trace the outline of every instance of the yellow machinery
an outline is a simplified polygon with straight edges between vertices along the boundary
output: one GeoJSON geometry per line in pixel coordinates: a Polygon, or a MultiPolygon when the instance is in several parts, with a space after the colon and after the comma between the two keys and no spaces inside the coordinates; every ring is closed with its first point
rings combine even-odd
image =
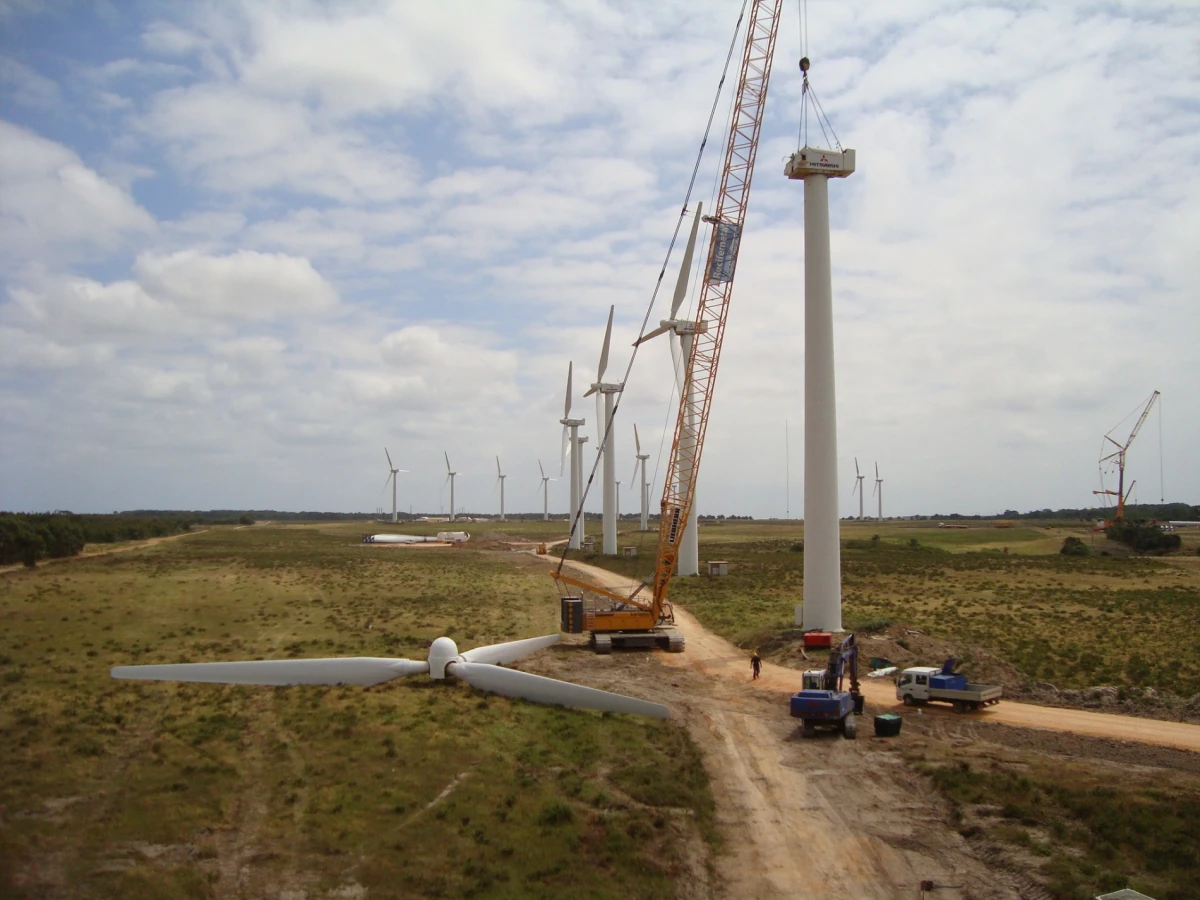
{"type": "Polygon", "coordinates": [[[694,504],[696,479],[709,416],[762,121],[783,0],[753,0],[748,22],[737,95],[734,103],[716,213],[704,219],[713,225],[689,357],[684,362],[684,380],[662,500],[654,582],[639,584],[627,595],[602,588],[563,574],[561,561],[554,574],[562,599],[562,630],[571,633],[590,633],[595,651],[609,653],[613,646],[640,647],[659,645],[675,652],[683,651],[683,636],[673,628],[674,616],[666,595],[679,553],[682,535],[694,504]],[[645,587],[652,588],[649,597],[642,595],[645,587]]]}
{"type": "Polygon", "coordinates": [[[1099,462],[1102,478],[1106,462],[1109,466],[1115,463],[1118,470],[1118,487],[1116,491],[1105,489],[1092,492],[1097,495],[1117,497],[1116,511],[1113,519],[1106,521],[1105,527],[1123,521],[1124,505],[1136,482],[1132,482],[1127,490],[1124,486],[1124,481],[1126,453],[1141,429],[1160,394],[1156,389],[1148,399],[1127,440],[1122,445],[1111,436],[1111,431],[1103,437],[1107,444],[1102,444],[1102,448],[1107,448],[1108,444],[1115,446],[1116,450],[1101,456],[1099,462]]]}

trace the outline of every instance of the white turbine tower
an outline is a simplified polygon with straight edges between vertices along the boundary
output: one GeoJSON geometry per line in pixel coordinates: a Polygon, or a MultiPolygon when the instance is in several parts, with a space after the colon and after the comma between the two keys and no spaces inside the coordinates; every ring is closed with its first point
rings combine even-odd
{"type": "Polygon", "coordinates": [[[408,675],[427,673],[433,679],[459,678],[476,689],[544,704],[666,718],[670,711],[663,705],[502,667],[559,641],[558,634],[474,648],[461,653],[451,638],[437,637],[429,648],[427,661],[392,658],[333,658],[194,663],[112,667],[111,676],[116,679],[270,686],[309,685],[377,685],[408,675]]]}
{"type": "Polygon", "coordinates": [[[449,521],[455,521],[455,477],[458,473],[452,470],[450,464],[448,457],[448,452],[444,452],[447,470],[447,478],[443,488],[448,481],[450,488],[450,510],[449,521]]]}
{"type": "Polygon", "coordinates": [[[879,471],[877,461],[875,464],[876,475],[875,482],[875,487],[873,491],[873,496],[877,491],[878,495],[878,521],[883,522],[882,509],[882,489],[883,479],[879,477],[879,471]]]}
{"type": "Polygon", "coordinates": [[[580,549],[583,536],[583,517],[581,513],[576,524],[576,515],[580,508],[582,494],[579,438],[578,431],[587,421],[583,418],[570,418],[572,403],[572,385],[573,363],[569,362],[568,375],[564,408],[564,415],[560,422],[563,426],[562,451],[560,462],[560,475],[563,474],[563,465],[569,456],[571,467],[569,520],[572,524],[568,544],[569,549],[580,549]]]}
{"type": "Polygon", "coordinates": [[[864,510],[863,505],[864,501],[863,490],[863,482],[865,478],[861,473],[857,462],[857,458],[855,458],[856,477],[855,482],[855,486],[852,492],[852,498],[856,490],[859,496],[860,508],[858,519],[861,522],[864,518],[864,510]]]}
{"type": "Polygon", "coordinates": [[[583,499],[583,445],[590,439],[585,435],[579,435],[576,439],[576,452],[572,464],[579,489],[578,514],[578,539],[581,546],[586,537],[586,512],[582,509],[583,499]]]}
{"type": "Polygon", "coordinates": [[[397,474],[402,472],[407,473],[408,470],[399,469],[395,467],[390,458],[390,454],[385,446],[385,452],[388,462],[390,474],[385,481],[385,489],[389,479],[392,483],[392,515],[391,520],[394,524],[398,521],[397,512],[397,493],[396,478],[397,474]]]}
{"type": "MultiPolygon", "coordinates": [[[[698,203],[671,306],[670,319],[660,320],[660,327],[641,337],[637,343],[642,343],[664,333],[669,333],[677,389],[682,392],[686,389],[689,395],[686,403],[689,419],[680,448],[679,471],[680,493],[686,495],[686,486],[691,479],[694,467],[696,426],[694,410],[694,394],[689,381],[685,386],[684,372],[689,369],[694,334],[708,332],[708,321],[680,320],[677,315],[686,296],[699,225],[702,220],[702,204],[698,203]]],[[[676,572],[681,576],[699,575],[698,546],[698,504],[694,492],[692,509],[681,538],[676,572]]]]}
{"type": "Polygon", "coordinates": [[[643,533],[648,530],[648,518],[649,486],[646,480],[646,462],[651,455],[641,453],[639,437],[635,423],[634,427],[636,454],[634,476],[631,476],[631,489],[634,485],[634,479],[637,475],[640,467],[641,506],[640,521],[640,529],[643,533]]]}
{"type": "Polygon", "coordinates": [[[504,496],[504,480],[507,476],[502,473],[499,459],[496,455],[497,473],[497,481],[500,493],[500,512],[499,521],[502,522],[506,521],[505,515],[504,496]]]}
{"type": "Polygon", "coordinates": [[[540,489],[543,493],[543,521],[549,521],[548,510],[548,482],[556,479],[546,476],[540,458],[538,462],[541,479],[540,489]]]}
{"type": "MultiPolygon", "coordinates": [[[[805,405],[804,512],[805,541],[803,626],[807,629],[841,631],[840,527],[837,491],[837,432],[828,196],[829,178],[844,178],[855,172],[855,151],[838,146],[838,150],[812,148],[806,144],[792,155],[783,170],[787,178],[804,182],[805,338],[804,365],[805,405]]],[[[809,100],[808,57],[802,59],[800,65],[803,75],[803,102],[805,111],[809,100]]],[[[820,107],[813,101],[814,113],[820,122],[820,107]]]]}
{"type": "Polygon", "coordinates": [[[597,380],[583,396],[597,395],[597,426],[598,440],[602,445],[597,448],[603,458],[602,481],[603,514],[602,551],[604,555],[617,556],[617,538],[614,442],[612,423],[615,396],[624,390],[624,383],[607,383],[602,380],[607,366],[615,306],[611,306],[597,372],[597,380]],[[604,399],[601,407],[601,394],[604,399]]]}

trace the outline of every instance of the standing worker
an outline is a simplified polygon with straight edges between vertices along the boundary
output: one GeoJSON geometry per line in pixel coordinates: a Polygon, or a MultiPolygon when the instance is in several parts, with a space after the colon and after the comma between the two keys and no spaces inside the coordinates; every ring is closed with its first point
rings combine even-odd
{"type": "Polygon", "coordinates": [[[761,664],[761,660],[757,650],[753,650],[751,658],[752,672],[753,673],[752,680],[757,680],[760,676],[761,664]]]}

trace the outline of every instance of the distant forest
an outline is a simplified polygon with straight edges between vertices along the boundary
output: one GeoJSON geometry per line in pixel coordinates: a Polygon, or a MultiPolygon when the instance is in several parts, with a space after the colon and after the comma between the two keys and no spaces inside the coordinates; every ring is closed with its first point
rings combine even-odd
{"type": "MultiPolygon", "coordinates": [[[[995,515],[965,515],[956,513],[915,516],[910,518],[921,520],[1017,520],[1021,519],[1052,520],[1095,520],[1111,518],[1115,512],[1113,507],[1095,507],[1079,509],[1037,510],[1021,513],[1010,509],[995,515]]],[[[1127,504],[1124,509],[1125,519],[1132,521],[1200,521],[1200,507],[1184,503],[1163,504],[1127,504]]]]}

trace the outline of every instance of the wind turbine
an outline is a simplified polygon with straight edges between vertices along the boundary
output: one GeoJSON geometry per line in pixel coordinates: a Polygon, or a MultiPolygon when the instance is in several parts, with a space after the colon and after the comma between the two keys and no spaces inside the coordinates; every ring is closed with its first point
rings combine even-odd
{"type": "Polygon", "coordinates": [[[572,403],[572,383],[573,363],[569,362],[568,375],[564,408],[564,415],[560,422],[563,426],[562,453],[560,460],[560,477],[563,473],[563,465],[569,455],[571,461],[570,484],[570,503],[569,520],[572,524],[568,545],[569,549],[580,549],[582,542],[584,526],[584,518],[580,513],[576,524],[576,516],[580,509],[581,497],[581,485],[580,442],[578,431],[587,421],[583,418],[570,418],[572,403]]]}
{"type": "Polygon", "coordinates": [[[541,478],[541,489],[543,493],[544,508],[543,515],[543,521],[549,521],[548,510],[548,482],[556,479],[546,476],[540,458],[538,462],[541,478]]]}
{"type": "Polygon", "coordinates": [[[882,511],[882,488],[883,480],[879,476],[878,465],[876,461],[875,466],[876,473],[875,484],[875,488],[873,491],[873,495],[878,491],[878,521],[883,522],[882,511]]]}
{"type": "Polygon", "coordinates": [[[810,63],[806,55],[799,63],[803,74],[801,128],[805,144],[788,158],[783,174],[789,179],[803,182],[804,237],[804,514],[805,547],[803,585],[805,629],[842,631],[842,597],[839,502],[837,495],[837,432],[828,185],[831,178],[846,178],[855,172],[856,158],[854,149],[819,149],[807,146],[808,103],[812,99],[813,115],[823,131],[835,134],[810,90],[808,74],[810,63]]]}
{"type": "Polygon", "coordinates": [[[444,452],[447,470],[447,481],[450,486],[450,512],[449,521],[455,521],[455,507],[454,478],[458,473],[452,470],[450,464],[448,457],[448,452],[444,452]]]}
{"type": "Polygon", "coordinates": [[[861,474],[857,461],[855,457],[856,478],[854,490],[852,488],[852,498],[856,490],[858,494],[860,502],[860,510],[858,520],[862,521],[864,517],[863,503],[864,499],[863,492],[863,481],[866,477],[861,474]]]}
{"type": "Polygon", "coordinates": [[[397,494],[396,479],[397,473],[403,472],[407,473],[408,470],[399,469],[395,467],[390,458],[390,454],[385,446],[385,452],[388,462],[390,473],[387,479],[385,479],[385,489],[389,479],[392,483],[392,515],[391,520],[394,524],[398,521],[397,512],[397,494]]]}
{"type": "Polygon", "coordinates": [[[663,705],[502,667],[557,642],[558,634],[474,648],[460,654],[454,641],[444,636],[432,641],[426,662],[397,658],[332,658],[173,664],[112,667],[111,676],[116,679],[274,686],[307,685],[378,685],[406,675],[426,673],[435,681],[455,676],[479,690],[544,704],[666,718],[670,711],[663,705]]]}
{"type": "Polygon", "coordinates": [[[634,483],[632,478],[637,476],[639,465],[641,473],[640,483],[641,489],[641,502],[640,529],[643,533],[648,530],[648,518],[649,486],[646,480],[645,467],[650,454],[642,454],[637,429],[635,423],[634,427],[636,454],[634,476],[631,476],[631,489],[634,483]]]}
{"type": "Polygon", "coordinates": [[[497,473],[497,481],[500,491],[500,512],[499,521],[503,522],[507,520],[505,518],[504,501],[504,480],[507,476],[502,473],[499,459],[496,455],[497,473]]]}
{"type": "Polygon", "coordinates": [[[607,366],[615,306],[611,306],[597,372],[597,380],[583,396],[597,395],[597,425],[598,439],[603,445],[597,449],[603,456],[602,494],[603,498],[603,530],[602,551],[604,555],[616,556],[617,552],[617,530],[615,514],[616,504],[614,441],[612,422],[615,395],[623,391],[624,383],[605,383],[603,377],[607,366]],[[603,413],[601,409],[601,394],[603,398],[603,413]]]}
{"type": "MultiPolygon", "coordinates": [[[[702,220],[702,204],[698,203],[671,306],[670,319],[660,320],[660,327],[641,337],[634,345],[639,344],[665,333],[669,334],[677,389],[682,393],[686,391],[689,422],[681,441],[678,471],[681,493],[686,493],[686,488],[693,476],[695,453],[695,432],[694,395],[690,381],[683,374],[690,369],[690,360],[694,335],[708,332],[708,321],[681,320],[676,317],[686,296],[699,225],[702,220]]],[[[680,542],[677,571],[680,576],[699,575],[698,546],[698,502],[694,502],[680,542]]]]}

